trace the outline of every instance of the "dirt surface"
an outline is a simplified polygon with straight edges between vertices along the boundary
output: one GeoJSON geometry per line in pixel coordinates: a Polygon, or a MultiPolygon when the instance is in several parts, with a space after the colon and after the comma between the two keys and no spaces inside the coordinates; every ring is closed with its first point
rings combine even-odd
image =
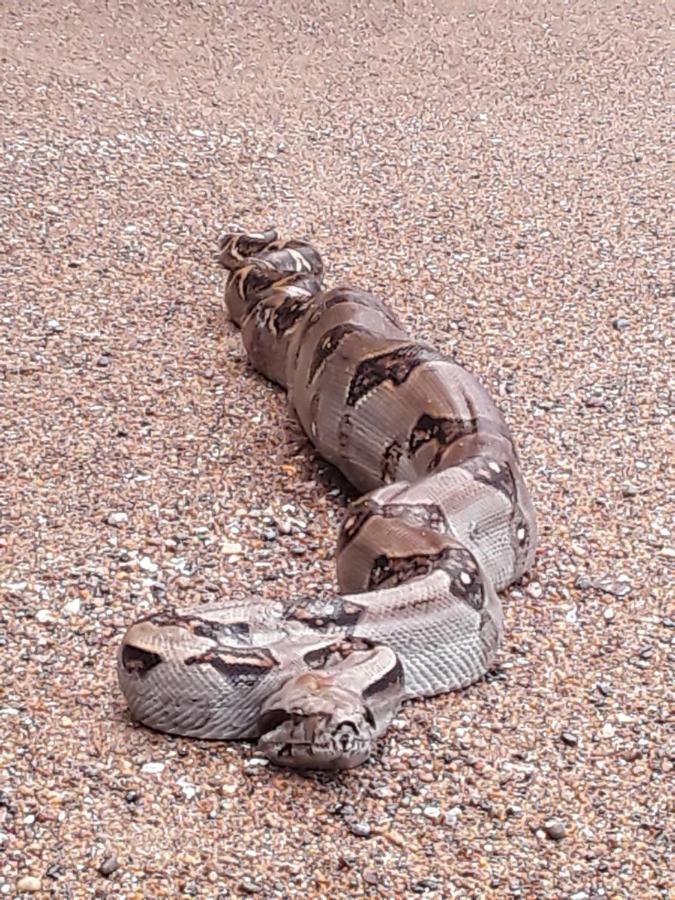
{"type": "Polygon", "coordinates": [[[669,268],[672,174],[668,167],[666,3],[578,3],[38,3],[2,4],[0,119],[3,140],[0,323],[0,895],[76,897],[358,897],[667,897],[669,810],[668,656],[672,639],[672,421],[669,416],[673,313],[669,268]],[[328,283],[345,277],[383,293],[416,334],[453,353],[484,380],[511,422],[539,513],[541,540],[536,569],[504,598],[508,631],[497,671],[466,692],[407,705],[367,766],[339,777],[301,776],[263,765],[250,746],[173,740],[130,724],[116,682],[113,658],[125,626],[141,613],[171,603],[184,607],[242,588],[264,598],[333,588],[333,548],[345,500],[324,468],[289,429],[284,396],[247,367],[238,334],[220,314],[224,277],[214,264],[215,238],[229,220],[312,238],[329,263],[328,283]]]}

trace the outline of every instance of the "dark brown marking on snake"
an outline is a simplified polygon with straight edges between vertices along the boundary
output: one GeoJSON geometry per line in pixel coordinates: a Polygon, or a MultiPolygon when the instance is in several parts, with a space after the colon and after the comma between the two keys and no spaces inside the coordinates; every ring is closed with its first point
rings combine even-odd
{"type": "Polygon", "coordinates": [[[323,310],[327,310],[335,306],[347,303],[351,303],[358,306],[379,312],[396,328],[401,328],[400,324],[392,312],[382,303],[372,296],[355,290],[345,289],[334,295],[327,298],[322,305],[323,310]]]}
{"type": "Polygon", "coordinates": [[[162,658],[159,654],[144,649],[131,644],[124,644],[122,652],[122,664],[126,672],[132,674],[136,674],[142,679],[149,671],[162,662],[162,658]]]}
{"type": "Polygon", "coordinates": [[[470,473],[476,481],[500,491],[512,505],[515,501],[517,496],[517,489],[511,468],[506,462],[485,456],[474,456],[462,461],[461,467],[470,473]]]}
{"type": "Polygon", "coordinates": [[[275,267],[283,271],[297,273],[297,261],[292,253],[297,254],[302,257],[306,265],[303,269],[304,273],[319,276],[323,275],[323,262],[319,253],[312,245],[300,240],[290,240],[284,242],[280,242],[276,245],[272,245],[264,252],[263,257],[268,259],[275,267]]]}
{"type": "Polygon", "coordinates": [[[427,528],[438,533],[446,533],[448,529],[447,520],[440,506],[433,503],[386,503],[379,509],[378,514],[386,518],[400,518],[416,528],[427,528]]]}
{"type": "Polygon", "coordinates": [[[364,327],[353,323],[346,323],[337,325],[327,331],[316,345],[310,366],[307,382],[308,384],[313,381],[317,373],[324,365],[327,360],[339,347],[341,343],[347,335],[357,332],[365,332],[368,330],[364,327]]]}
{"type": "Polygon", "coordinates": [[[348,446],[351,436],[352,416],[348,413],[344,413],[340,420],[338,428],[338,445],[341,451],[345,452],[348,446]]]}
{"type": "Polygon", "coordinates": [[[511,532],[511,545],[519,568],[522,566],[528,554],[531,541],[531,535],[529,526],[523,517],[519,515],[512,521],[511,532]]]}
{"type": "Polygon", "coordinates": [[[353,541],[360,532],[365,523],[374,515],[380,511],[380,507],[367,497],[352,504],[344,521],[338,539],[338,547],[337,551],[338,555],[347,545],[353,541]]]}
{"type": "Polygon", "coordinates": [[[244,304],[247,304],[247,296],[245,286],[246,279],[251,270],[251,267],[246,267],[233,271],[231,274],[231,278],[236,282],[237,292],[244,304]]]}
{"type": "Polygon", "coordinates": [[[334,645],[330,644],[308,652],[303,655],[303,660],[309,669],[324,669],[331,663],[336,661],[336,655],[334,645]]]}
{"type": "Polygon", "coordinates": [[[225,676],[229,681],[251,683],[277,665],[276,661],[269,650],[262,648],[254,648],[244,651],[239,651],[232,648],[212,648],[202,653],[188,658],[184,661],[186,666],[210,664],[219,674],[225,676]]]}
{"type": "Polygon", "coordinates": [[[264,232],[260,232],[259,236],[255,236],[243,233],[235,237],[234,244],[238,253],[244,257],[248,257],[264,251],[273,249],[275,243],[278,239],[277,233],[273,228],[264,232]]]}
{"type": "Polygon", "coordinates": [[[244,289],[248,302],[252,304],[256,302],[258,298],[253,295],[259,295],[264,291],[274,285],[279,278],[279,272],[274,269],[265,267],[258,265],[252,265],[245,278],[244,289]]]}
{"type": "Polygon", "coordinates": [[[383,462],[381,472],[381,479],[386,485],[395,481],[399,462],[403,453],[403,448],[397,440],[393,440],[386,447],[383,454],[383,462]]]}
{"type": "Polygon", "coordinates": [[[388,381],[397,386],[403,384],[414,370],[425,363],[442,359],[439,353],[431,348],[418,344],[411,343],[363,360],[358,366],[350,384],[347,400],[347,405],[354,406],[368,394],[376,388],[388,381]]]}
{"type": "Polygon", "coordinates": [[[392,518],[399,518],[416,528],[426,528],[437,533],[443,534],[448,532],[448,526],[447,521],[440,506],[432,503],[387,503],[381,505],[367,497],[361,500],[356,501],[350,506],[348,514],[343,523],[338,540],[338,554],[358,536],[366,522],[373,517],[392,518]]]}
{"type": "Polygon", "coordinates": [[[436,444],[436,452],[428,467],[430,471],[438,465],[445,449],[459,439],[468,435],[477,433],[478,423],[476,417],[468,420],[458,417],[435,417],[425,412],[418,419],[410,434],[408,445],[410,454],[414,454],[424,445],[432,442],[436,444]]]}
{"type": "Polygon", "coordinates": [[[274,313],[273,320],[274,329],[275,333],[283,333],[290,330],[305,313],[309,305],[312,301],[312,297],[310,295],[303,297],[286,297],[274,313]]]}
{"type": "MultiPolygon", "coordinates": [[[[305,341],[305,337],[310,328],[320,319],[323,311],[321,304],[317,304],[314,310],[305,317],[302,322],[299,333],[296,338],[296,348],[293,362],[293,366],[297,367],[299,357],[304,348],[305,341]]],[[[315,302],[316,304],[316,298],[313,298],[315,302]]]]}
{"type": "Polygon", "coordinates": [[[197,619],[193,615],[192,620],[198,623],[192,626],[193,633],[199,637],[209,638],[216,641],[220,641],[224,635],[241,639],[250,635],[250,627],[248,623],[244,621],[224,623],[215,622],[207,619],[197,619]]]}
{"type": "Polygon", "coordinates": [[[159,627],[173,627],[184,628],[197,636],[213,640],[219,643],[228,638],[240,640],[248,637],[250,632],[250,625],[244,620],[238,620],[222,622],[202,617],[195,614],[183,615],[172,609],[168,609],[161,612],[149,615],[138,620],[138,622],[150,622],[159,627]]]}
{"type": "Polygon", "coordinates": [[[450,549],[442,567],[452,580],[452,592],[454,596],[466,603],[473,609],[479,611],[483,608],[485,600],[483,588],[483,581],[477,561],[471,552],[464,547],[457,546],[450,549]]]}
{"type": "Polygon", "coordinates": [[[436,569],[441,567],[446,568],[445,564],[453,548],[444,548],[438,552],[430,554],[417,554],[409,556],[390,557],[385,554],[381,554],[375,558],[369,576],[367,590],[372,590],[393,579],[392,586],[406,582],[413,578],[428,574],[436,569]]]}
{"type": "Polygon", "coordinates": [[[384,693],[390,688],[400,689],[405,684],[405,676],[403,667],[400,661],[397,657],[394,665],[384,673],[382,677],[368,686],[363,692],[363,699],[367,700],[371,697],[384,693]]]}
{"type": "Polygon", "coordinates": [[[318,422],[318,413],[321,400],[321,394],[319,391],[315,391],[311,397],[310,406],[310,413],[309,417],[310,425],[310,437],[312,440],[316,440],[318,431],[317,420],[318,422]]]}

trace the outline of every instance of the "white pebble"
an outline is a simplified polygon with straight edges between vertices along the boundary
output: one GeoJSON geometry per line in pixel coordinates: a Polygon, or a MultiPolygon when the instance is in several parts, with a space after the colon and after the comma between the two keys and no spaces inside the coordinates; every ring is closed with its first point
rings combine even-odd
{"type": "Polygon", "coordinates": [[[64,604],[63,609],[64,614],[69,615],[75,615],[79,613],[81,608],[81,601],[79,597],[75,597],[70,600],[64,604]]]}
{"type": "Polygon", "coordinates": [[[40,609],[35,613],[35,618],[39,623],[43,624],[56,621],[56,617],[54,613],[50,610],[46,609],[40,609]]]}
{"type": "Polygon", "coordinates": [[[423,808],[423,812],[424,816],[432,821],[437,822],[441,819],[441,809],[437,806],[430,805],[423,808]]]}
{"type": "Polygon", "coordinates": [[[120,511],[114,511],[109,514],[107,518],[107,523],[113,526],[117,526],[128,522],[128,516],[126,512],[120,511]]]}
{"type": "Polygon", "coordinates": [[[177,783],[186,799],[190,800],[197,794],[197,790],[196,786],[195,786],[184,779],[179,779],[177,783]]]}
{"type": "Polygon", "coordinates": [[[165,769],[165,764],[161,762],[149,762],[144,764],[141,768],[141,772],[149,774],[159,774],[165,769]]]}
{"type": "Polygon", "coordinates": [[[222,552],[226,555],[237,555],[242,553],[242,547],[239,543],[230,541],[226,539],[221,543],[221,548],[222,552]]]}

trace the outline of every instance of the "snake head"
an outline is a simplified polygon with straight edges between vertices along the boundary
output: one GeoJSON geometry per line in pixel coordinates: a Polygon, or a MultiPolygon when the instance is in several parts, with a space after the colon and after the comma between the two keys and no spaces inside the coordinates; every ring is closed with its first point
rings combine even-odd
{"type": "Polygon", "coordinates": [[[404,693],[404,673],[399,659],[391,648],[364,640],[351,638],[342,640],[307,656],[315,663],[322,663],[327,667],[304,672],[290,678],[263,703],[258,720],[259,748],[274,764],[299,768],[340,770],[357,766],[368,758],[375,741],[388,725],[398,709],[404,693]]]}
{"type": "Polygon", "coordinates": [[[258,749],[275,764],[297,768],[328,769],[335,770],[349,768],[360,764],[368,758],[376,733],[376,723],[373,713],[364,703],[360,694],[350,688],[337,684],[331,675],[312,671],[291,678],[264,703],[258,722],[259,734],[258,749]]]}

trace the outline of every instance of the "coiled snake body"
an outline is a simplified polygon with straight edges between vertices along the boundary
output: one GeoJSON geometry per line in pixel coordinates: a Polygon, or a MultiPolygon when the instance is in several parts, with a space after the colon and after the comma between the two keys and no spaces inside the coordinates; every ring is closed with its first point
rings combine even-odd
{"type": "Polygon", "coordinates": [[[291,407],[316,448],[364,494],[349,507],[337,544],[337,576],[341,594],[322,599],[224,601],[189,611],[163,611],[140,620],[127,629],[118,654],[118,678],[134,718],[158,730],[195,737],[228,739],[257,738],[259,748],[275,763],[301,767],[344,768],[362,763],[405,699],[434,695],[467,686],[483,675],[492,663],[502,635],[502,613],[497,591],[517,579],[532,563],[537,536],[535,517],[506,422],[488,394],[469,372],[430,346],[412,339],[381,300],[351,285],[323,291],[323,260],[310,244],[300,241],[280,242],[275,231],[261,233],[230,232],[221,240],[221,263],[228,271],[225,299],[230,316],[239,325],[250,360],[259,372],[287,389],[291,407]]]}

